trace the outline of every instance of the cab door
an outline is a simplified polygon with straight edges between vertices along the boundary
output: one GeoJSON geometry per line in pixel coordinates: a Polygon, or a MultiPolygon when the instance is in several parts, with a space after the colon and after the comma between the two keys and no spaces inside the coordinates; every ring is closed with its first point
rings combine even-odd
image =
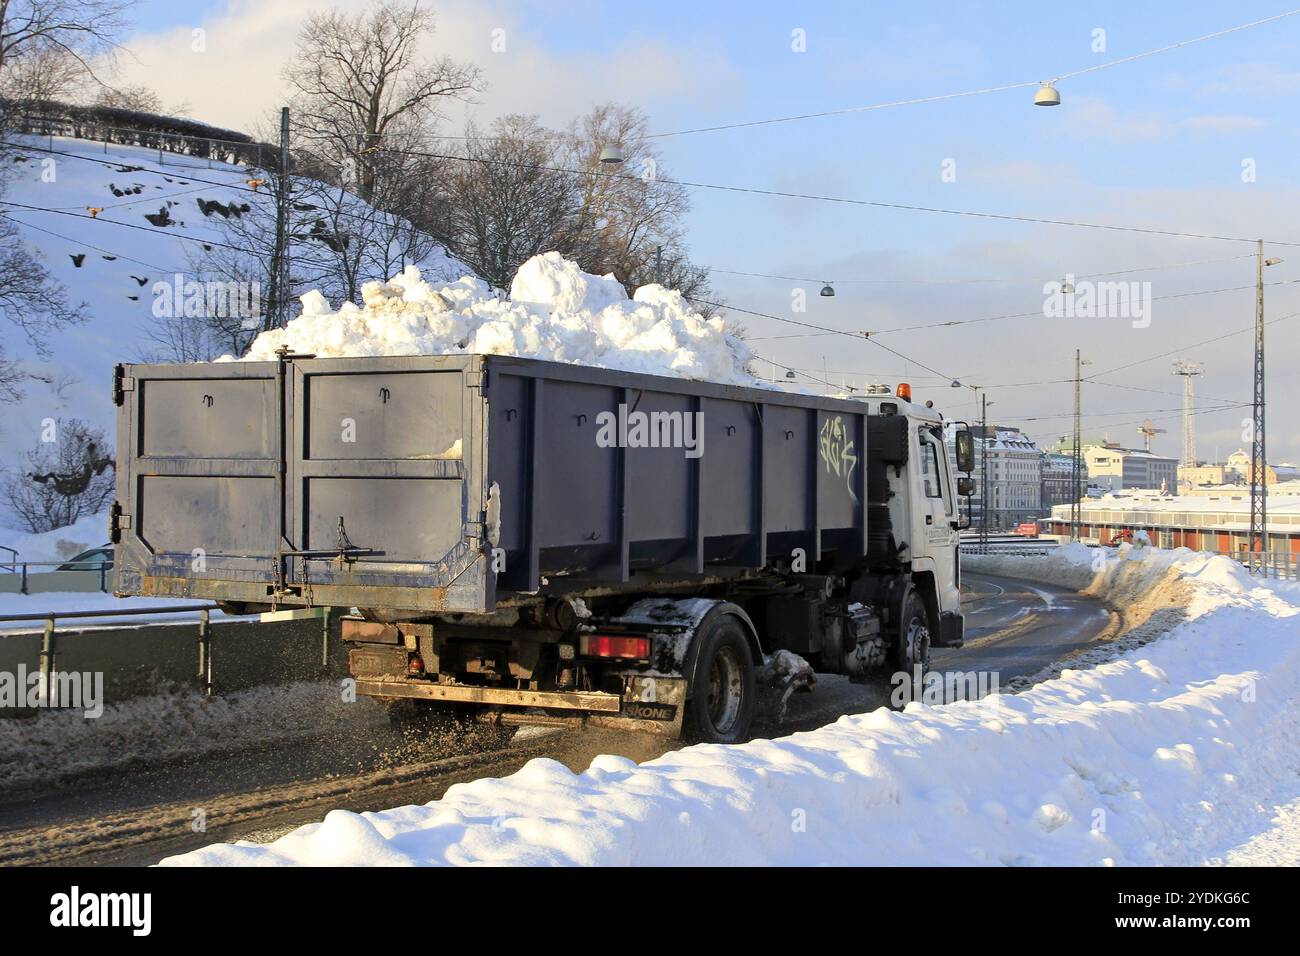
{"type": "Polygon", "coordinates": [[[959,517],[955,491],[942,438],[931,426],[921,425],[917,432],[920,485],[918,531],[925,542],[925,554],[932,563],[941,613],[957,610],[961,602],[958,587],[958,531],[959,517]]]}

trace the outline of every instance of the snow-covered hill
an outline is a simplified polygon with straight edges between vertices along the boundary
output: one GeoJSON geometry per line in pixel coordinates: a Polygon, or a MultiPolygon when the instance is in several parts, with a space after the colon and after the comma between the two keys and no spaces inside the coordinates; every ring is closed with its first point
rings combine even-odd
{"type": "MultiPolygon", "coordinates": [[[[14,326],[0,319],[7,355],[42,379],[25,382],[25,399],[16,405],[0,406],[0,469],[20,467],[23,454],[40,440],[41,423],[46,418],[79,417],[112,431],[111,373],[115,362],[140,361],[158,348],[150,339],[155,282],[173,283],[177,274],[194,280],[194,260],[206,244],[227,240],[216,203],[228,209],[273,202],[265,190],[251,191],[249,180],[266,175],[247,168],[145,149],[66,138],[16,136],[14,153],[6,159],[4,210],[55,278],[67,287],[71,301],[89,303],[89,321],[62,331],[48,344],[53,355],[43,359],[14,326]]],[[[419,264],[424,276],[452,280],[469,271],[439,250],[419,264]]]]}

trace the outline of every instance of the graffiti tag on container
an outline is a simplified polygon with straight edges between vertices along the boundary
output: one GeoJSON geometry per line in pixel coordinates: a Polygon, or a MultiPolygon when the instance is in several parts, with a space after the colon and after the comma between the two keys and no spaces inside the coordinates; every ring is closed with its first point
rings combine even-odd
{"type": "Polygon", "coordinates": [[[852,476],[858,461],[854,441],[850,438],[848,429],[839,415],[826,420],[820,430],[819,441],[820,457],[827,471],[845,479],[846,487],[854,502],[858,500],[853,487],[852,476]]]}

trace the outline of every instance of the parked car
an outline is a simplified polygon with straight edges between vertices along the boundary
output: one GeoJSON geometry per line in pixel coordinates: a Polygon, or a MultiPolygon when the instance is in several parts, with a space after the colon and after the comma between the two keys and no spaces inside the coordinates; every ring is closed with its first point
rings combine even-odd
{"type": "Polygon", "coordinates": [[[110,543],[103,546],[86,551],[77,555],[68,561],[58,566],[55,570],[60,571],[98,571],[102,569],[111,570],[114,562],[114,550],[110,543]]]}

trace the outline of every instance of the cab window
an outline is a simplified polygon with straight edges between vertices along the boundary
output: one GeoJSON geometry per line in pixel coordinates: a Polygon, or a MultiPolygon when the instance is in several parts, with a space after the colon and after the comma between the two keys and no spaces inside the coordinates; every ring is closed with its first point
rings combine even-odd
{"type": "Polygon", "coordinates": [[[923,491],[926,496],[932,498],[942,498],[941,474],[936,444],[928,434],[922,433],[921,454],[923,491]]]}

